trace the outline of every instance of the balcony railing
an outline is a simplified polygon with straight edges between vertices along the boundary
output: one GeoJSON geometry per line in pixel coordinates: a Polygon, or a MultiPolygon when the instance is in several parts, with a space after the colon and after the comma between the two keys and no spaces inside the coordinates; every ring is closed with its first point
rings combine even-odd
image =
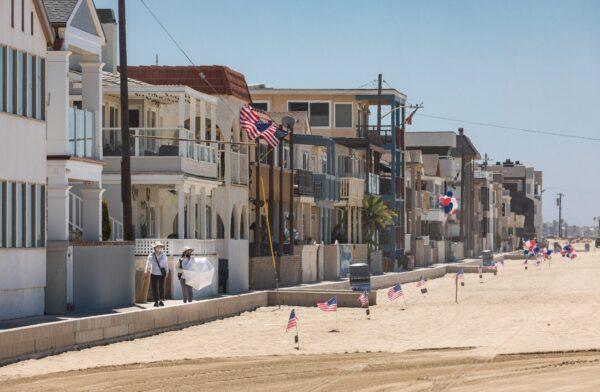
{"type": "Polygon", "coordinates": [[[180,255],[183,247],[187,246],[194,249],[194,255],[212,255],[216,254],[216,240],[212,239],[208,239],[204,240],[200,239],[135,239],[135,247],[134,251],[135,255],[148,255],[152,250],[152,244],[156,241],[160,241],[165,245],[164,252],[169,256],[180,255]]]}
{"type": "Polygon", "coordinates": [[[314,174],[314,194],[315,200],[322,200],[339,201],[340,197],[339,190],[339,180],[335,176],[328,174],[314,174]]]}
{"type": "Polygon", "coordinates": [[[79,157],[90,158],[96,158],[96,155],[94,151],[94,136],[95,132],[94,119],[95,113],[92,111],[79,109],[74,107],[70,107],[68,113],[68,151],[70,155],[79,157]]]}
{"type": "MultiPolygon", "coordinates": [[[[201,162],[216,163],[216,147],[203,144],[195,143],[195,137],[194,132],[185,129],[177,128],[131,128],[132,135],[130,143],[131,149],[131,155],[138,157],[144,156],[149,157],[156,156],[160,157],[171,156],[179,156],[201,162]]],[[[121,132],[121,128],[105,128],[103,134],[103,148],[105,156],[121,156],[122,147],[121,132]]]]}
{"type": "Polygon", "coordinates": [[[368,173],[366,185],[366,191],[370,194],[379,195],[380,191],[380,179],[379,175],[372,173],[368,173]]]}
{"type": "Polygon", "coordinates": [[[392,144],[392,125],[382,125],[380,131],[376,125],[358,125],[357,128],[357,136],[366,138],[372,143],[377,145],[392,144]]]}
{"type": "Polygon", "coordinates": [[[339,178],[340,200],[344,200],[353,201],[357,203],[361,203],[364,196],[364,180],[356,178],[348,177],[339,178]]]}
{"type": "Polygon", "coordinates": [[[69,230],[73,232],[83,232],[83,223],[82,219],[83,213],[83,199],[72,192],[69,192],[69,230]]]}
{"type": "Polygon", "coordinates": [[[123,223],[109,216],[109,220],[111,228],[110,240],[113,241],[119,241],[123,240],[123,223]]]}
{"type": "Polygon", "coordinates": [[[294,174],[294,191],[295,195],[304,196],[314,196],[314,180],[313,173],[307,170],[297,169],[294,174]]]}
{"type": "Polygon", "coordinates": [[[241,152],[231,152],[231,162],[230,160],[231,168],[231,182],[234,184],[248,185],[248,154],[241,152]]]}

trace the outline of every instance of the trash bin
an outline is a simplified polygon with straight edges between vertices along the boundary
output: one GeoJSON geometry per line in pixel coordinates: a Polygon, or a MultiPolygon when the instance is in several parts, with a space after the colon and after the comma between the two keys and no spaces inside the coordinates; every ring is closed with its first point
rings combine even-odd
{"type": "Polygon", "coordinates": [[[370,274],[369,265],[365,263],[356,263],[349,266],[349,276],[350,286],[351,290],[356,291],[370,291],[371,286],[370,283],[370,274]]]}
{"type": "Polygon", "coordinates": [[[482,265],[487,267],[492,266],[494,265],[493,252],[490,250],[484,250],[482,253],[482,265]]]}

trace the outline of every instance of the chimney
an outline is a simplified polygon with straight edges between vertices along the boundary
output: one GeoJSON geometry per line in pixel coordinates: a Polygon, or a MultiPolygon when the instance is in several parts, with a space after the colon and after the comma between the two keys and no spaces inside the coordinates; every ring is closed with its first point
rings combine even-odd
{"type": "Polygon", "coordinates": [[[461,128],[458,128],[459,135],[464,135],[464,128],[460,127],[461,128]]]}
{"type": "Polygon", "coordinates": [[[106,38],[106,43],[102,48],[102,60],[105,64],[103,70],[109,72],[117,72],[118,52],[118,29],[114,11],[111,9],[98,9],[97,12],[99,18],[106,38]]]}

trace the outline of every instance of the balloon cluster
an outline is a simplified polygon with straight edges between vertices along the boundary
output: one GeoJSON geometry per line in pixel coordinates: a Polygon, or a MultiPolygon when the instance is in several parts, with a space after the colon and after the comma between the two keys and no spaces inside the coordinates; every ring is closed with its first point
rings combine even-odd
{"type": "Polygon", "coordinates": [[[439,202],[440,206],[444,211],[447,214],[455,214],[458,209],[458,203],[456,199],[453,195],[453,191],[447,191],[446,194],[439,197],[439,202]]]}
{"type": "Polygon", "coordinates": [[[531,255],[536,255],[540,252],[539,246],[536,240],[535,239],[533,240],[528,240],[523,243],[523,247],[524,253],[526,256],[531,255]]]}

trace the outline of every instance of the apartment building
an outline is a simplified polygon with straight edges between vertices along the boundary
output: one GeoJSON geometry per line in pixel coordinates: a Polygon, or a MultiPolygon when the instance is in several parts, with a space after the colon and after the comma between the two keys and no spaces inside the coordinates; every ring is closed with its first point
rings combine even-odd
{"type": "Polygon", "coordinates": [[[47,48],[54,41],[47,14],[40,0],[17,1],[0,1],[0,133],[2,140],[0,151],[4,164],[0,165],[0,268],[3,272],[0,276],[0,320],[43,314],[46,279],[46,124],[46,72],[47,48]]]}

